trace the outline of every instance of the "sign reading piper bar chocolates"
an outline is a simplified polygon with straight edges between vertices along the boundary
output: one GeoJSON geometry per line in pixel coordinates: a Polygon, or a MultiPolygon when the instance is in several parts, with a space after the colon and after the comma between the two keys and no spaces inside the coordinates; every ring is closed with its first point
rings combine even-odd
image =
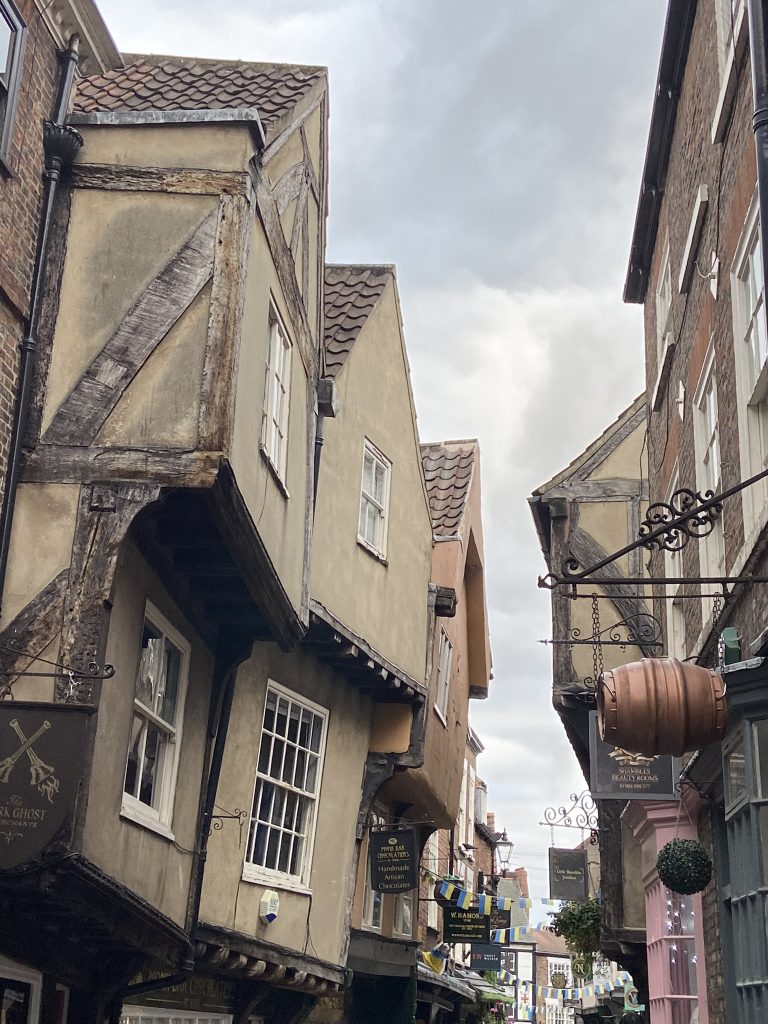
{"type": "Polygon", "coordinates": [[[603,741],[599,736],[597,712],[593,710],[590,714],[590,791],[593,799],[615,798],[670,801],[681,799],[676,787],[680,771],[680,759],[669,755],[648,756],[632,752],[603,741]]]}
{"type": "Polygon", "coordinates": [[[550,898],[568,901],[585,901],[587,897],[587,865],[586,850],[580,849],[549,848],[549,864],[550,898]]]}
{"type": "Polygon", "coordinates": [[[0,871],[28,862],[39,854],[70,821],[80,782],[88,721],[95,708],[85,705],[14,701],[0,703],[0,871]]]}
{"type": "Polygon", "coordinates": [[[369,853],[371,884],[373,890],[380,893],[397,894],[413,890],[418,884],[418,864],[414,829],[405,827],[381,829],[373,828],[369,832],[369,853]]]}

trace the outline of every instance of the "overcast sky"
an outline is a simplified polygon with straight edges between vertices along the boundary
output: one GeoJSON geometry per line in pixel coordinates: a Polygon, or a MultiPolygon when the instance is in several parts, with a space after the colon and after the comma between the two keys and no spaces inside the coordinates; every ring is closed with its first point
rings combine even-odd
{"type": "MultiPolygon", "coordinates": [[[[550,636],[549,597],[535,586],[544,566],[525,498],[580,452],[642,389],[640,311],[621,302],[666,6],[665,0],[233,0],[98,0],[118,46],[125,51],[324,64],[330,71],[330,261],[396,263],[422,441],[478,436],[482,448],[487,577],[495,676],[489,701],[472,703],[472,721],[486,745],[478,768],[489,784],[489,804],[516,844],[513,860],[528,867],[534,895],[546,895],[549,830],[537,826],[547,805],[561,803],[585,785],[550,701],[550,652],[535,641],[550,636]]],[[[574,845],[580,835],[562,831],[557,844],[574,845]]]]}

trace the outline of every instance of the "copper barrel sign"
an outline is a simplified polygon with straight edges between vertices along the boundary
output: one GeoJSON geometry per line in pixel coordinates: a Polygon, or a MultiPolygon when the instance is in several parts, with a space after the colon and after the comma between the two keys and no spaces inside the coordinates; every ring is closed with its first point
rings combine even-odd
{"type": "Polygon", "coordinates": [[[645,659],[604,672],[599,682],[597,695],[598,717],[601,738],[617,747],[647,755],[668,754],[679,756],[722,738],[725,732],[726,716],[725,685],[722,676],[708,668],[667,658],[663,659],[645,659]]]}
{"type": "Polygon", "coordinates": [[[12,701],[0,703],[0,870],[8,869],[31,860],[44,850],[70,820],[75,805],[82,771],[85,734],[90,716],[96,710],[91,706],[12,701]]]}

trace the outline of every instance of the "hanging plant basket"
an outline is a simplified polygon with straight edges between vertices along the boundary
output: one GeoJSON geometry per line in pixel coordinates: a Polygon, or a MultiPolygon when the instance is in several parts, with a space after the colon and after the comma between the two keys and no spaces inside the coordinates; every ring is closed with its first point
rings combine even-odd
{"type": "Polygon", "coordinates": [[[552,919],[552,931],[563,937],[569,950],[576,958],[585,975],[590,974],[595,954],[599,951],[600,941],[601,905],[596,899],[591,898],[584,902],[568,902],[552,919]]]}
{"type": "Polygon", "coordinates": [[[682,839],[674,839],[665,845],[659,853],[656,866],[659,878],[667,888],[674,892],[687,895],[701,892],[708,884],[712,876],[712,862],[706,850],[698,840],[682,839]]]}

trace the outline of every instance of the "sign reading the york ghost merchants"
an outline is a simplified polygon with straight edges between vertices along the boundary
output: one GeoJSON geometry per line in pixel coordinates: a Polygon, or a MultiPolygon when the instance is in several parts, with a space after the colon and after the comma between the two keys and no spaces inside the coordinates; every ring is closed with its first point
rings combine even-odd
{"type": "Polygon", "coordinates": [[[490,916],[482,915],[475,910],[464,910],[453,906],[443,908],[443,941],[449,943],[490,944],[490,916]]]}
{"type": "Polygon", "coordinates": [[[95,709],[86,705],[12,701],[0,703],[0,871],[30,861],[45,848],[68,820],[73,810],[80,780],[88,719],[95,709]]]}
{"type": "MultiPolygon", "coordinates": [[[[193,974],[190,978],[179,984],[169,988],[153,990],[127,999],[126,1003],[133,1001],[138,1004],[195,1012],[223,1014],[231,1014],[234,1007],[236,985],[234,981],[201,974],[193,974]]],[[[168,975],[166,971],[150,970],[137,976],[133,981],[138,982],[154,981],[168,975]]]]}
{"type": "Polygon", "coordinates": [[[413,828],[395,828],[384,829],[371,828],[369,836],[369,851],[371,887],[375,892],[395,894],[411,891],[417,886],[417,862],[415,836],[413,828]]]}
{"type": "Polygon", "coordinates": [[[568,901],[585,901],[587,896],[587,866],[586,851],[582,849],[571,849],[549,848],[549,866],[550,898],[568,901]]]}
{"type": "Polygon", "coordinates": [[[470,965],[471,969],[479,972],[487,970],[496,971],[501,970],[501,945],[492,943],[490,944],[472,944],[470,954],[470,965]]]}
{"type": "Polygon", "coordinates": [[[680,760],[669,755],[648,756],[628,751],[605,742],[600,738],[597,721],[597,712],[593,710],[590,714],[590,791],[593,799],[611,798],[653,800],[677,800],[680,796],[675,787],[680,771],[680,760]]]}

